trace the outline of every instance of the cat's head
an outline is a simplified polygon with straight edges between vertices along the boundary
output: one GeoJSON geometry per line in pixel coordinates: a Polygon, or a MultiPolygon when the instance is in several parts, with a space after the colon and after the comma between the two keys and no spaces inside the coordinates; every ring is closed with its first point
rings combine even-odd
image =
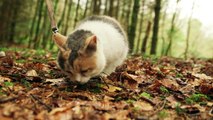
{"type": "Polygon", "coordinates": [[[53,38],[59,49],[58,58],[57,63],[58,61],[58,66],[69,76],[70,80],[75,81],[82,83],[85,83],[89,81],[91,77],[97,76],[101,73],[105,66],[104,58],[103,53],[99,50],[97,37],[93,34],[91,32],[82,30],[79,30],[72,33],[72,34],[67,37],[62,35],[58,33],[53,34],[53,38]]]}

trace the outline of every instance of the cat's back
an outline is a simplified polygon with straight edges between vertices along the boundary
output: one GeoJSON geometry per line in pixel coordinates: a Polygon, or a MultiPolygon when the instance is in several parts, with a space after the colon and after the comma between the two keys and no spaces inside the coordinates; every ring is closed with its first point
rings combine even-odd
{"type": "Polygon", "coordinates": [[[126,43],[124,44],[128,44],[127,38],[125,33],[123,29],[119,23],[118,21],[113,18],[106,16],[98,16],[94,15],[87,18],[80,22],[80,23],[77,28],[77,29],[81,29],[88,30],[92,32],[98,36],[98,37],[112,39],[112,38],[116,38],[124,42],[126,43]]]}

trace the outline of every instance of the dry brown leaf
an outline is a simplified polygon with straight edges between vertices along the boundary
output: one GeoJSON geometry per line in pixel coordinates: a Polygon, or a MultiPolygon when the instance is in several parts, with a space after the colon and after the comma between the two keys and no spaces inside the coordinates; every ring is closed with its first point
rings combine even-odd
{"type": "Polygon", "coordinates": [[[105,84],[102,88],[103,88],[109,92],[113,92],[120,91],[123,89],[121,88],[116,86],[110,85],[106,86],[105,84]]]}
{"type": "Polygon", "coordinates": [[[7,81],[7,82],[11,82],[11,79],[7,77],[0,76],[0,84],[7,81]]]}
{"type": "Polygon", "coordinates": [[[29,70],[28,72],[27,70],[26,76],[31,77],[37,77],[38,75],[36,71],[34,70],[29,70]]]}
{"type": "Polygon", "coordinates": [[[144,111],[151,111],[155,108],[149,103],[144,101],[135,101],[134,103],[133,101],[133,106],[138,109],[144,111]]]}
{"type": "Polygon", "coordinates": [[[166,100],[170,101],[169,102],[169,107],[170,105],[173,109],[174,108],[178,105],[178,101],[175,99],[173,95],[168,96],[170,97],[166,97],[166,100]]]}
{"type": "Polygon", "coordinates": [[[0,57],[5,57],[6,55],[4,51],[0,51],[0,57]]]}
{"type": "Polygon", "coordinates": [[[52,85],[58,85],[62,82],[64,82],[64,78],[58,78],[56,79],[46,79],[45,82],[48,83],[52,83],[50,85],[54,86],[52,85]]]}
{"type": "Polygon", "coordinates": [[[168,88],[172,90],[177,91],[179,88],[179,84],[174,80],[168,79],[165,79],[158,81],[163,84],[161,85],[163,85],[168,88]]]}

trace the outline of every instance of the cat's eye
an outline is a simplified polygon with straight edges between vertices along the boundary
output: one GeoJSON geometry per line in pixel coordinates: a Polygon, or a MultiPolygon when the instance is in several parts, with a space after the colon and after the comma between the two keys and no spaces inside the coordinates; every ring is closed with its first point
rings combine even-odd
{"type": "Polygon", "coordinates": [[[90,69],[85,69],[87,70],[81,70],[80,72],[83,74],[87,73],[89,70],[90,69]]]}

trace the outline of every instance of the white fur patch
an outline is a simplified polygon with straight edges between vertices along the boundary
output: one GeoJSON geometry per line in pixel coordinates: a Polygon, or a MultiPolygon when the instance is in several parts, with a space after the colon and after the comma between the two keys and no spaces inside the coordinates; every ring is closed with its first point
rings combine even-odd
{"type": "Polygon", "coordinates": [[[77,29],[78,30],[82,29],[84,30],[88,30],[90,31],[97,36],[98,40],[98,46],[97,57],[98,55],[97,61],[98,59],[97,64],[100,65],[105,65],[105,67],[103,71],[104,72],[108,74],[109,74],[115,70],[115,66],[116,67],[122,63],[126,57],[128,52],[128,46],[126,42],[125,44],[126,38],[121,33],[110,24],[109,23],[105,23],[101,21],[86,21],[78,26],[77,29]],[[104,62],[106,63],[103,63],[104,62]]]}

